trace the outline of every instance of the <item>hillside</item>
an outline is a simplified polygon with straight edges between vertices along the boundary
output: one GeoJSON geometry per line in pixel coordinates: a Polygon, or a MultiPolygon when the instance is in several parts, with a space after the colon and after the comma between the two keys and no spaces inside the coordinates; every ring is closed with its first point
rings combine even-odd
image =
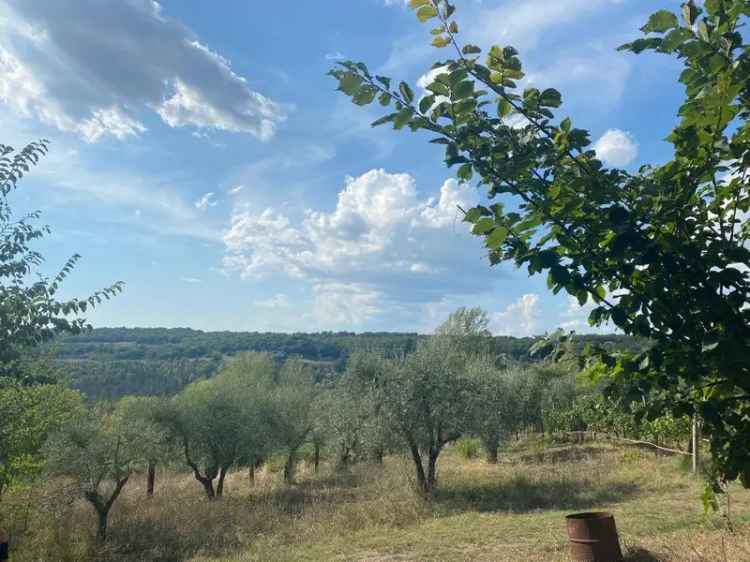
{"type": "MultiPolygon", "coordinates": [[[[332,332],[304,333],[238,332],[207,332],[185,328],[98,328],[84,334],[59,338],[52,348],[66,378],[92,400],[113,400],[129,394],[140,395],[173,394],[191,382],[211,376],[226,358],[244,352],[268,352],[280,360],[292,357],[298,357],[314,363],[321,373],[340,371],[347,357],[355,350],[383,349],[389,354],[398,355],[411,352],[422,335],[415,333],[380,332],[376,333],[332,332]]],[[[529,350],[537,338],[527,337],[497,336],[493,338],[495,353],[516,362],[530,362],[529,350]]],[[[622,348],[629,348],[641,345],[636,339],[620,335],[576,336],[580,342],[594,341],[622,348]]]]}

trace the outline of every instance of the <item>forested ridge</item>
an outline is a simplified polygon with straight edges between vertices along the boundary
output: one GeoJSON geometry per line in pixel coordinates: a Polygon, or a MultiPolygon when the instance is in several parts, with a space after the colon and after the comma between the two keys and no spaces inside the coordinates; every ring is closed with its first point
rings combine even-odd
{"type": "MultiPolygon", "coordinates": [[[[260,332],[208,332],[186,328],[98,328],[79,335],[59,337],[50,347],[65,377],[91,400],[114,400],[127,395],[155,395],[176,393],[189,383],[212,376],[230,356],[245,352],[269,352],[279,361],[289,358],[300,358],[313,363],[320,375],[340,373],[351,352],[376,349],[392,356],[404,355],[413,352],[418,341],[427,337],[418,333],[380,332],[358,333],[348,332],[286,333],[260,332]]],[[[528,337],[494,336],[494,354],[509,361],[523,363],[534,361],[529,351],[539,338],[528,337]]],[[[618,349],[635,349],[642,345],[636,338],[612,334],[608,335],[579,335],[577,343],[594,342],[618,349]]]]}

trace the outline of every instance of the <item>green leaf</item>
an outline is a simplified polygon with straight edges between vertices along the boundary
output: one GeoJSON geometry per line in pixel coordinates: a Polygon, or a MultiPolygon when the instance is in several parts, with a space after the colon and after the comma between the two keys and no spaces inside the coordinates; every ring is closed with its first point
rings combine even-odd
{"type": "Polygon", "coordinates": [[[458,178],[464,182],[469,181],[473,174],[473,168],[470,163],[466,163],[459,167],[457,174],[458,178]]]}
{"type": "Polygon", "coordinates": [[[378,126],[394,120],[396,114],[390,114],[386,116],[384,116],[376,120],[371,123],[371,127],[376,127],[378,126]]]}
{"type": "Polygon", "coordinates": [[[396,114],[393,120],[395,129],[401,129],[404,125],[410,121],[413,115],[413,111],[410,107],[406,107],[400,111],[396,114]]]}
{"type": "Polygon", "coordinates": [[[409,7],[413,9],[418,9],[423,6],[427,5],[431,5],[431,0],[409,0],[409,7]]]}
{"type": "Polygon", "coordinates": [[[376,80],[378,80],[386,89],[390,89],[391,79],[387,77],[381,76],[376,76],[376,80]]]}
{"type": "Polygon", "coordinates": [[[502,226],[498,226],[492,230],[490,234],[486,237],[486,246],[491,249],[500,249],[508,234],[508,229],[502,226]]]}
{"type": "Polygon", "coordinates": [[[433,40],[431,44],[437,48],[442,48],[446,47],[452,43],[449,37],[441,35],[442,36],[436,36],[433,40]]]}
{"type": "Polygon", "coordinates": [[[706,42],[710,42],[710,32],[706,23],[705,19],[700,21],[698,27],[698,31],[701,38],[706,42]]]}
{"type": "Polygon", "coordinates": [[[513,109],[512,105],[506,98],[502,98],[498,105],[498,114],[501,118],[505,118],[510,114],[513,109]]]}
{"type": "Polygon", "coordinates": [[[386,92],[384,92],[378,97],[379,101],[382,106],[386,106],[390,104],[391,98],[390,94],[386,92]]]}
{"type": "Polygon", "coordinates": [[[473,223],[480,219],[482,215],[482,211],[479,207],[474,207],[469,210],[465,215],[463,221],[466,222],[473,223]]]}
{"type": "Polygon", "coordinates": [[[494,228],[495,224],[494,220],[490,218],[484,217],[477,221],[473,229],[472,230],[473,234],[482,235],[486,234],[494,228]]]}
{"type": "Polygon", "coordinates": [[[640,29],[645,33],[649,33],[653,32],[662,33],[670,29],[677,28],[679,24],[677,16],[668,10],[661,10],[651,15],[647,23],[640,29]]]}
{"type": "Polygon", "coordinates": [[[552,88],[544,90],[540,95],[539,104],[546,107],[559,107],[562,102],[562,98],[560,92],[552,88]]]}
{"type": "Polygon", "coordinates": [[[437,16],[438,14],[434,6],[430,5],[423,5],[417,10],[416,14],[419,20],[423,23],[437,16]]]}
{"type": "Polygon", "coordinates": [[[431,91],[436,94],[441,95],[448,96],[450,92],[449,87],[443,83],[435,80],[432,84],[428,85],[426,89],[431,91]]]}
{"type": "Polygon", "coordinates": [[[455,34],[459,33],[459,29],[457,24],[455,21],[451,21],[448,28],[450,33],[455,34]]]}
{"type": "Polygon", "coordinates": [[[693,0],[689,0],[691,1],[685,3],[682,8],[683,17],[688,25],[691,26],[695,23],[695,21],[700,12],[699,8],[694,4],[693,0]]]}
{"type": "Polygon", "coordinates": [[[571,129],[572,124],[570,119],[571,118],[567,117],[561,121],[560,125],[560,129],[565,132],[569,132],[571,129]]]}
{"type": "Polygon", "coordinates": [[[451,94],[451,100],[456,101],[470,97],[472,97],[474,93],[474,83],[470,80],[465,80],[467,81],[460,82],[455,86],[453,88],[451,94]]]}
{"type": "Polygon", "coordinates": [[[419,109],[421,113],[427,113],[432,106],[435,102],[435,95],[429,95],[422,98],[419,103],[419,109]]]}
{"type": "Polygon", "coordinates": [[[340,80],[340,90],[347,94],[351,96],[357,93],[359,89],[362,84],[362,78],[356,74],[351,72],[347,72],[343,74],[340,80]]]}
{"type": "Polygon", "coordinates": [[[462,49],[462,53],[465,55],[478,54],[482,52],[480,47],[470,44],[465,44],[462,49]]]}
{"type": "Polygon", "coordinates": [[[399,90],[407,103],[411,103],[414,97],[414,93],[407,83],[402,81],[399,85],[399,90]]]}

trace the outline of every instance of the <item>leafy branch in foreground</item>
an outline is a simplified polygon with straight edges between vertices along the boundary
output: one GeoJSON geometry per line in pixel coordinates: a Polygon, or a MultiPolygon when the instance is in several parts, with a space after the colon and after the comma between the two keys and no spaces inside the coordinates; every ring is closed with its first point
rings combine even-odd
{"type": "Polygon", "coordinates": [[[90,327],[80,315],[120,292],[123,284],[118,282],[84,299],[59,300],[57,296],[61,284],[74,268],[81,257],[77,254],[68,259],[59,272],[52,279],[34,271],[44,262],[43,256],[31,247],[32,243],[50,233],[49,226],[37,227],[32,223],[42,215],[38,210],[17,219],[13,215],[8,196],[17,189],[19,180],[48,152],[48,141],[44,140],[28,145],[15,154],[12,147],[0,144],[0,377],[29,378],[24,372],[21,360],[27,351],[51,339],[59,333],[79,333],[90,327]],[[37,280],[29,282],[34,275],[37,280]]]}
{"type": "Polygon", "coordinates": [[[552,113],[562,105],[562,95],[555,89],[519,88],[524,75],[518,52],[511,46],[492,46],[483,58],[480,46],[459,44],[455,7],[447,0],[410,0],[420,22],[434,22],[432,46],[453,51],[453,57],[435,62],[425,95],[418,99],[410,85],[370,73],[364,63],[347,61],[330,71],[342,91],[360,106],[377,102],[393,110],[372,124],[435,133],[430,142],[444,146],[446,163],[464,183],[473,180],[486,191],[486,201],[464,213],[473,233],[484,238],[491,264],[509,260],[533,274],[546,273],[550,291],[564,290],[583,304],[595,302],[588,321],[594,326],[610,321],[627,334],[648,338],[653,344],[641,353],[613,353],[598,349],[589,349],[589,372],[636,383],[650,393],[654,413],[669,408],[675,416],[700,413],[722,479],[740,479],[750,487],[750,374],[746,359],[750,351],[750,275],[748,176],[750,161],[750,48],[739,31],[750,15],[747,0],[707,0],[701,8],[691,0],[683,4],[681,17],[664,10],[654,13],[641,29],[646,36],[620,48],[635,53],[649,50],[678,57],[684,68],[679,80],[685,87],[685,99],[678,112],[680,120],[667,139],[674,145],[674,158],[661,165],[644,165],[636,172],[606,168],[591,148],[589,133],[552,113]]]}

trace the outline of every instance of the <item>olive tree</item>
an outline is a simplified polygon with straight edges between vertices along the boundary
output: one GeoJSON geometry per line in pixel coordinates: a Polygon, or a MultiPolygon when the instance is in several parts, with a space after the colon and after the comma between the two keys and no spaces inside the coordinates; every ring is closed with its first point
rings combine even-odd
{"type": "Polygon", "coordinates": [[[185,461],[193,473],[195,478],[203,487],[209,500],[223,496],[225,477],[231,469],[252,456],[258,450],[266,432],[264,398],[259,391],[261,387],[256,377],[265,378],[266,374],[264,361],[251,361],[246,357],[240,357],[237,362],[211,379],[199,381],[188,385],[172,402],[162,417],[163,423],[181,448],[185,461]]]}
{"type": "Polygon", "coordinates": [[[284,481],[289,484],[293,482],[299,448],[311,438],[316,426],[317,402],[320,390],[313,380],[313,372],[302,360],[292,359],[286,361],[277,372],[272,383],[266,389],[270,402],[270,431],[275,444],[286,456],[284,468],[284,481]]]}
{"type": "Polygon", "coordinates": [[[50,474],[69,478],[75,489],[94,509],[97,515],[97,541],[101,544],[106,540],[110,511],[133,474],[144,469],[148,461],[153,455],[153,448],[160,440],[158,427],[143,420],[125,418],[117,408],[114,412],[102,414],[92,411],[70,422],[46,443],[46,465],[50,474]]]}
{"type": "Polygon", "coordinates": [[[455,6],[447,0],[409,0],[420,21],[434,23],[432,46],[450,53],[434,64],[426,95],[418,99],[408,84],[372,74],[364,64],[344,60],[332,73],[344,93],[360,106],[377,101],[394,110],[372,124],[432,133],[431,142],[444,148],[446,165],[456,168],[461,182],[476,181],[488,198],[464,214],[474,233],[484,239],[491,264],[509,260],[533,274],[545,273],[552,292],[566,291],[582,304],[595,303],[588,320],[595,326],[609,320],[625,333],[650,339],[650,348],[638,353],[593,352],[615,378],[636,378],[651,388],[653,410],[671,409],[675,417],[699,412],[721,476],[750,485],[750,366],[746,360],[750,350],[750,256],[749,241],[750,169],[750,48],[741,30],[750,15],[748,0],[685,1],[679,16],[664,9],[653,14],[641,29],[646,36],[621,47],[636,54],[651,51],[676,57],[683,68],[679,78],[686,91],[675,128],[667,136],[674,153],[666,162],[643,166],[635,172],[605,167],[592,148],[589,132],[554,114],[563,102],[558,90],[518,86],[524,75],[518,51],[510,45],[494,45],[487,49],[461,42],[455,6]]]}
{"type": "Polygon", "coordinates": [[[517,379],[512,372],[497,367],[493,358],[484,354],[469,361],[466,368],[467,376],[471,381],[473,393],[470,411],[470,431],[479,438],[486,453],[488,463],[498,463],[498,449],[502,440],[519,426],[521,422],[522,403],[523,396],[515,392],[517,379]]]}

